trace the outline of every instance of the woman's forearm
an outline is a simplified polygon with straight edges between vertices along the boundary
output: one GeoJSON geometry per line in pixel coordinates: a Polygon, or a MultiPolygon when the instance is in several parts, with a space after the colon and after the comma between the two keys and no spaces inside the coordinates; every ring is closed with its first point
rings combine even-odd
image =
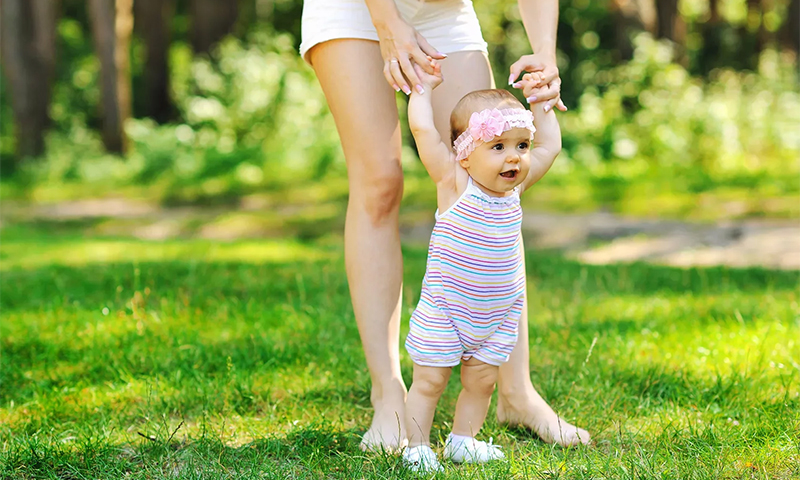
{"type": "Polygon", "coordinates": [[[518,0],[520,12],[533,53],[537,54],[541,53],[555,58],[556,54],[556,45],[558,18],[559,13],[558,6],[558,0],[518,0]]]}
{"type": "Polygon", "coordinates": [[[384,30],[395,21],[401,18],[401,17],[394,0],[366,0],[366,4],[370,13],[373,24],[379,32],[384,30]]]}

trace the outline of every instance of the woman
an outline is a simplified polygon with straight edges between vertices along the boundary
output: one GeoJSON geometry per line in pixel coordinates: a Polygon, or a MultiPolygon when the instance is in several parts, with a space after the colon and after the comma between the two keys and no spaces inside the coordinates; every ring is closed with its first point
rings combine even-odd
{"type": "MultiPolygon", "coordinates": [[[[445,82],[433,93],[435,121],[442,138],[449,138],[449,114],[463,94],[495,86],[485,44],[471,0],[306,0],[304,4],[301,53],[315,71],[337,126],[346,159],[350,192],[345,229],[345,263],[354,311],[372,382],[371,400],[375,412],[370,429],[363,436],[362,448],[398,448],[405,437],[404,406],[407,391],[400,372],[399,343],[402,267],[398,220],[399,207],[402,196],[401,139],[395,92],[422,88],[412,64],[431,70],[427,55],[440,61],[445,82]]],[[[536,432],[545,441],[568,445],[589,442],[589,433],[560,419],[535,390],[530,380],[527,311],[524,307],[519,329],[519,340],[507,363],[499,370],[497,415],[500,422],[524,426],[536,432]]],[[[560,80],[555,62],[555,44],[558,9],[557,0],[519,0],[521,14],[534,54],[522,57],[510,67],[510,84],[524,71],[538,71],[543,75],[542,88],[530,102],[546,102],[544,107],[566,110],[559,98],[560,80]]]]}

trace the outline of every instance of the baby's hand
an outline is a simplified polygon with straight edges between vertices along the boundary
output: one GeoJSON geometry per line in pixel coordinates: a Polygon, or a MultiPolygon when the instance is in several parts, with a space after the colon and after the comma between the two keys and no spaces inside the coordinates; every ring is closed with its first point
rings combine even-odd
{"type": "Polygon", "coordinates": [[[441,64],[428,55],[427,59],[430,63],[431,67],[433,67],[434,73],[430,74],[421,68],[418,64],[414,63],[414,69],[423,86],[427,89],[432,90],[442,83],[443,79],[441,68],[441,64]]]}
{"type": "Polygon", "coordinates": [[[523,94],[528,101],[528,103],[536,103],[536,93],[546,89],[548,85],[543,85],[540,83],[544,80],[544,76],[539,72],[535,72],[533,73],[528,73],[524,75],[519,83],[520,87],[522,88],[523,94]]]}

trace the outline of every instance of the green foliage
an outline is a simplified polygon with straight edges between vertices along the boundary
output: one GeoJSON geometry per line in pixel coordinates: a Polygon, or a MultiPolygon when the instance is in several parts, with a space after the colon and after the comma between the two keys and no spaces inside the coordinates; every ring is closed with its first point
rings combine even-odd
{"type": "MultiPolygon", "coordinates": [[[[285,34],[271,34],[267,28],[250,34],[246,41],[229,38],[220,44],[210,60],[200,59],[190,60],[188,50],[174,50],[172,57],[175,99],[185,123],[172,127],[173,145],[160,141],[158,149],[167,155],[177,153],[173,162],[176,184],[187,187],[205,179],[226,178],[239,187],[252,188],[269,184],[275,185],[299,176],[308,180],[310,172],[324,176],[332,158],[339,154],[338,140],[323,96],[311,71],[294,51],[291,38],[285,34]]],[[[134,122],[130,132],[139,152],[147,163],[156,149],[149,147],[151,137],[160,138],[159,128],[147,122],[134,122]]],[[[159,173],[158,169],[150,169],[138,181],[150,181],[159,173]]]]}
{"type": "MultiPolygon", "coordinates": [[[[334,166],[341,155],[335,128],[313,73],[295,53],[290,36],[272,33],[268,26],[250,34],[245,41],[229,37],[218,46],[210,59],[192,57],[189,47],[181,43],[174,44],[170,53],[173,96],[184,122],[178,124],[158,125],[150,119],[133,119],[125,126],[133,147],[125,159],[104,154],[97,133],[89,130],[87,113],[94,109],[83,103],[96,103],[98,99],[74,92],[98,92],[91,87],[97,80],[97,62],[91,55],[72,65],[72,85],[58,88],[52,112],[58,128],[48,136],[47,156],[40,161],[26,165],[21,175],[31,184],[88,183],[110,187],[124,185],[154,185],[164,201],[187,202],[233,198],[250,191],[323,177],[334,166]]],[[[71,22],[62,23],[62,37],[79,41],[71,22]]]]}
{"type": "Polygon", "coordinates": [[[790,126],[800,124],[800,95],[792,88],[797,85],[797,76],[791,65],[786,65],[775,51],[763,54],[759,73],[717,70],[709,83],[690,77],[685,69],[672,61],[672,52],[669,44],[658,42],[643,34],[636,38],[637,49],[633,61],[607,71],[596,71],[591,64],[580,65],[588,87],[581,96],[575,113],[563,115],[564,141],[567,149],[582,167],[593,168],[603,162],[628,161],[671,169],[692,170],[717,178],[748,172],[777,176],[797,172],[800,152],[800,132],[790,126]]]}
{"type": "Polygon", "coordinates": [[[777,52],[769,51],[762,55],[759,73],[716,70],[708,83],[690,76],[684,68],[672,61],[672,49],[668,43],[655,41],[644,33],[637,38],[634,59],[610,70],[597,70],[591,62],[577,66],[588,85],[573,110],[559,115],[565,148],[552,174],[555,182],[586,183],[598,204],[623,204],[629,195],[642,200],[643,188],[656,192],[694,195],[719,189],[735,189],[745,198],[750,194],[765,197],[796,195],[800,187],[797,180],[800,173],[800,133],[792,125],[800,124],[800,94],[796,91],[797,75],[792,65],[784,63],[777,52]]]}
{"type": "MultiPolygon", "coordinates": [[[[727,68],[697,70],[702,43],[689,42],[687,68],[677,62],[672,46],[644,35],[635,38],[633,59],[621,63],[615,49],[615,24],[607,5],[591,1],[562,2],[559,29],[559,62],[564,80],[563,96],[571,111],[559,115],[563,125],[564,153],[542,185],[551,185],[549,192],[582,192],[580,196],[560,193],[543,200],[550,208],[563,209],[608,207],[626,213],[659,213],[674,216],[690,216],[699,196],[710,192],[727,202],[743,199],[750,204],[735,215],[796,215],[800,146],[795,126],[799,121],[798,80],[792,57],[770,50],[763,51],[755,71],[737,71],[727,68]],[[761,199],[775,199],[768,206],[761,199]]],[[[237,31],[249,32],[244,38],[228,37],[209,58],[195,58],[181,36],[186,34],[186,14],[178,12],[173,29],[180,34],[170,50],[171,89],[180,117],[175,124],[159,125],[148,119],[134,119],[126,127],[134,148],[124,159],[104,153],[98,134],[98,63],[81,19],[67,17],[59,23],[59,70],[51,113],[54,121],[45,158],[26,164],[12,183],[4,183],[2,197],[25,195],[53,200],[67,196],[102,195],[128,186],[166,203],[230,202],[253,191],[279,190],[346,174],[334,124],[312,71],[296,54],[297,37],[278,29],[294,32],[296,25],[290,22],[279,27],[242,21],[237,31]]],[[[504,84],[508,65],[530,50],[515,2],[499,0],[476,4],[499,86],[504,84]]],[[[1,154],[13,148],[6,94],[3,90],[1,154]]],[[[404,151],[404,166],[411,177],[425,178],[410,148],[404,151]]],[[[701,25],[706,11],[686,7],[682,13],[691,26],[701,25]]],[[[298,14],[296,5],[281,1],[272,14],[283,17],[298,14]]],[[[134,41],[132,68],[135,75],[142,70],[142,46],[134,41]]],[[[735,9],[722,11],[733,27],[739,28],[735,9]]],[[[399,100],[402,119],[406,103],[399,100]]],[[[406,145],[413,144],[405,130],[406,145]]]]}

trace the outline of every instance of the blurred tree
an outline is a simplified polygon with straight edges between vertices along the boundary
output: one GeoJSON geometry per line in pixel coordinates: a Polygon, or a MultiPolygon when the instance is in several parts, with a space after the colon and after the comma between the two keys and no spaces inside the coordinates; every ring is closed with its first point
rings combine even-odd
{"type": "Polygon", "coordinates": [[[640,31],[647,31],[654,35],[656,27],[655,23],[656,17],[655,6],[652,0],[612,0],[609,7],[614,18],[615,27],[615,37],[616,47],[620,54],[621,60],[628,60],[632,57],[633,51],[633,46],[631,42],[632,35],[640,31]]]}
{"type": "Polygon", "coordinates": [[[124,123],[131,115],[130,38],[133,26],[133,16],[132,12],[133,0],[88,0],[89,15],[91,19],[95,48],[100,61],[102,134],[104,144],[109,151],[123,153],[127,147],[127,138],[124,132],[124,123]]]}
{"type": "Polygon", "coordinates": [[[678,6],[679,0],[656,0],[657,24],[656,32],[657,37],[669,39],[676,44],[676,60],[685,65],[687,63],[686,52],[686,24],[684,18],[679,12],[678,6]]]}
{"type": "Polygon", "coordinates": [[[191,28],[190,39],[193,50],[197,54],[210,52],[214,44],[231,32],[237,20],[239,8],[237,0],[192,0],[190,8],[191,28]]]}
{"type": "MultiPolygon", "coordinates": [[[[787,18],[782,27],[781,35],[781,42],[784,47],[793,51],[797,55],[800,51],[800,0],[792,0],[789,5],[788,9],[787,18]]],[[[800,68],[800,62],[798,62],[798,68],[800,68]]]]}
{"type": "Polygon", "coordinates": [[[709,0],[709,7],[707,20],[699,25],[699,32],[702,38],[702,47],[696,51],[694,60],[696,71],[702,75],[706,75],[712,70],[725,65],[726,58],[725,53],[725,37],[726,33],[731,31],[731,27],[720,15],[720,0],[709,0]]]}
{"type": "MultiPolygon", "coordinates": [[[[48,113],[53,77],[55,70],[56,0],[5,0],[0,3],[0,19],[2,31],[2,65],[9,82],[12,108],[16,124],[17,154],[18,158],[41,155],[44,150],[44,133],[49,123],[48,113]]],[[[14,168],[13,164],[3,166],[10,169],[14,168]]]]}
{"type": "Polygon", "coordinates": [[[171,38],[170,23],[174,13],[175,6],[173,0],[135,0],[134,7],[135,31],[143,41],[145,47],[144,80],[141,103],[144,107],[141,113],[145,116],[150,117],[162,124],[174,118],[176,111],[170,95],[169,85],[168,54],[171,38]]]}
{"type": "Polygon", "coordinates": [[[755,34],[755,38],[756,42],[755,46],[756,52],[762,52],[766,46],[770,44],[770,34],[766,28],[764,19],[764,15],[766,11],[763,0],[747,0],[747,20],[745,23],[744,28],[748,31],[755,34]]]}

